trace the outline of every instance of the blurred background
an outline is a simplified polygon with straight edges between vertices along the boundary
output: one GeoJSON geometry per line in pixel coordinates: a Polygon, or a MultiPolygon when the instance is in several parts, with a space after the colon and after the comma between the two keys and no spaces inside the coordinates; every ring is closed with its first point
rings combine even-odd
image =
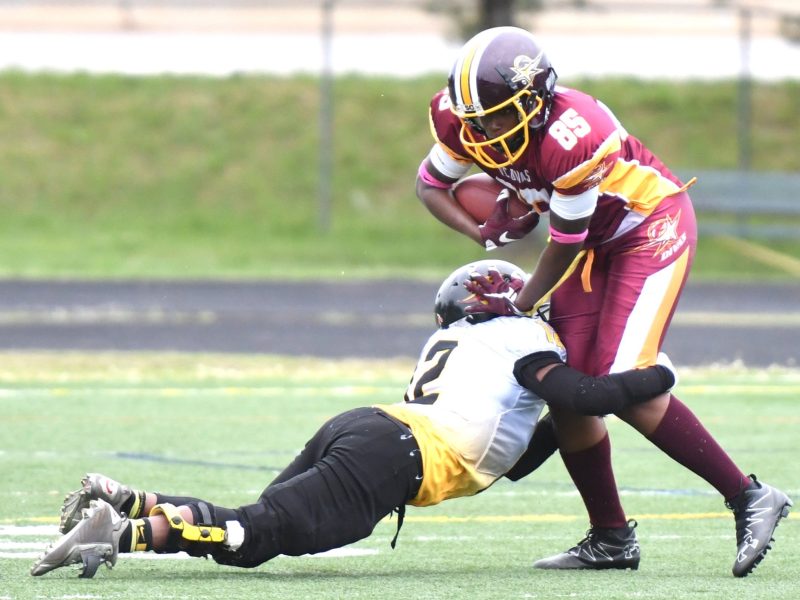
{"type": "MultiPolygon", "coordinates": [[[[250,91],[264,118],[295,122],[308,144],[296,162],[300,169],[263,169],[268,189],[251,189],[251,197],[221,185],[210,203],[224,207],[226,194],[251,205],[246,218],[267,216],[269,203],[293,189],[307,214],[291,222],[273,220],[276,235],[301,225],[330,236],[336,216],[346,223],[354,212],[378,211],[372,218],[396,222],[414,202],[411,178],[428,145],[425,117],[426,100],[444,81],[456,52],[465,39],[483,27],[510,23],[529,28],[539,36],[564,83],[582,85],[612,107],[632,132],[645,140],[676,172],[701,178],[693,193],[699,208],[712,215],[700,223],[705,232],[786,240],[796,238],[800,163],[796,150],[800,127],[800,10],[793,0],[570,1],[404,0],[381,1],[337,0],[0,0],[0,70],[16,75],[16,86],[46,84],[51,104],[65,103],[57,125],[67,136],[81,132],[80,146],[53,148],[54,155],[41,154],[33,137],[52,138],[44,129],[37,132],[5,123],[4,134],[23,146],[10,169],[24,169],[28,175],[69,179],[53,186],[55,195],[92,195],[92,181],[110,187],[128,186],[128,193],[117,191],[119,212],[148,219],[169,206],[198,200],[196,192],[175,179],[167,163],[176,156],[168,130],[155,131],[151,123],[188,107],[168,106],[170,96],[191,85],[188,78],[218,78],[204,84],[206,96],[217,100],[232,79],[249,78],[252,86],[274,88],[250,91]],[[173,90],[152,91],[162,106],[141,107],[148,115],[129,112],[130,134],[108,131],[101,122],[115,101],[94,90],[115,81],[121,98],[144,86],[141,76],[155,77],[173,90]],[[142,181],[113,180],[113,170],[131,171],[125,160],[143,152],[139,138],[161,134],[164,158],[148,166],[148,179],[171,189],[169,201],[155,205],[142,181]],[[351,80],[364,77],[390,79],[383,94],[366,99],[350,92],[351,80]],[[278,102],[283,93],[301,95],[306,106],[296,116],[278,102]],[[41,165],[67,159],[69,171],[26,169],[28,160],[41,165]],[[408,87],[420,92],[408,105],[391,96],[408,87]],[[73,151],[103,155],[103,161],[84,162],[73,151]],[[636,127],[641,112],[649,110],[652,121],[636,127]],[[291,80],[304,82],[302,92],[287,89],[291,80]],[[371,181],[354,171],[372,166],[371,181]],[[77,84],[74,74],[97,76],[93,83],[85,77],[77,84]],[[351,146],[370,145],[364,156],[351,146]],[[355,121],[350,107],[365,109],[355,121]],[[73,100],[59,97],[65,92],[72,87],[73,100]],[[272,77],[281,83],[263,84],[272,77]]],[[[67,226],[73,216],[79,227],[98,215],[65,197],[41,198],[42,187],[29,185],[18,194],[7,187],[2,199],[29,214],[34,205],[55,207],[67,226]]],[[[187,127],[212,128],[243,152],[258,142],[240,139],[217,121],[231,118],[222,112],[192,115],[187,127]]],[[[7,274],[104,272],[108,267],[0,265],[7,274]]],[[[275,124],[265,121],[254,127],[242,126],[270,147],[258,158],[269,164],[271,150],[283,146],[275,124]]],[[[8,104],[27,100],[7,88],[5,117],[31,121],[32,127],[47,127],[35,110],[10,109],[8,104]]],[[[209,167],[240,170],[243,177],[258,177],[228,153],[213,164],[184,165],[210,178],[209,167]]],[[[153,257],[142,256],[142,273],[131,259],[116,265],[117,273],[146,275],[153,257]]],[[[412,212],[426,238],[431,234],[429,216],[412,212]]],[[[195,207],[184,214],[202,223],[211,215],[195,207]]],[[[115,200],[102,192],[102,212],[109,212],[115,200]]],[[[97,252],[114,252],[101,233],[97,252]]],[[[196,146],[214,145],[197,131],[196,146]]],[[[218,270],[213,261],[190,271],[218,270]]],[[[417,255],[397,265],[407,272],[417,255]]],[[[465,248],[458,241],[450,245],[461,256],[465,248]]],[[[41,101],[40,90],[27,90],[41,101]]],[[[86,229],[76,236],[86,241],[86,229]]],[[[796,256],[793,241],[787,251],[796,256]]]]}
{"type": "MultiPolygon", "coordinates": [[[[722,297],[783,298],[789,306],[771,308],[782,316],[769,325],[789,336],[800,319],[800,8],[795,0],[566,1],[410,0],[0,0],[0,207],[0,277],[14,283],[35,281],[184,280],[340,282],[408,279],[436,283],[457,265],[486,256],[483,249],[441,225],[426,212],[413,194],[416,169],[432,144],[427,121],[428,100],[443,84],[458,49],[470,35],[485,27],[509,23],[531,29],[541,40],[564,85],[573,85],[604,100],[627,127],[681,176],[700,180],[692,189],[702,236],[690,285],[749,283],[744,292],[720,287],[722,297]]],[[[531,236],[494,254],[533,269],[547,227],[542,225],[531,236]]],[[[4,319],[37,323],[43,317],[26,313],[4,319]]],[[[38,289],[25,293],[44,299],[57,292],[38,289]]],[[[428,312],[428,293],[411,310],[428,312]]],[[[157,298],[149,299],[156,312],[170,309],[157,298]]],[[[708,313],[700,312],[693,322],[708,323],[708,313]]],[[[95,299],[88,304],[107,306],[111,300],[95,299]]],[[[6,298],[31,297],[9,290],[6,298]]]]}
{"type": "Polygon", "coordinates": [[[648,78],[727,78],[750,74],[764,81],[798,77],[800,10],[794,0],[606,0],[593,2],[586,0],[442,0],[436,3],[424,0],[160,0],[1,0],[3,30],[21,34],[4,38],[4,43],[19,42],[19,53],[3,53],[2,66],[32,69],[85,70],[90,72],[231,74],[236,73],[321,73],[328,65],[336,74],[350,72],[404,76],[447,72],[461,43],[481,28],[512,23],[535,31],[565,75],[574,76],[631,75],[648,78]],[[59,33],[74,34],[64,39],[59,33]]]}

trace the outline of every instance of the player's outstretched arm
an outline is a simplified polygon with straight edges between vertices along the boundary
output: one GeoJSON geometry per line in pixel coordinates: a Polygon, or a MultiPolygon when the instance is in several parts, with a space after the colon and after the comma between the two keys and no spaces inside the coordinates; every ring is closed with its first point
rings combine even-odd
{"type": "Polygon", "coordinates": [[[676,375],[668,366],[668,359],[665,363],[603,376],[589,376],[564,364],[556,352],[546,351],[531,354],[518,360],[515,364],[514,373],[519,383],[539,396],[552,407],[565,408],[584,415],[598,415],[612,414],[632,405],[647,401],[669,390],[675,385],[676,375]]]}

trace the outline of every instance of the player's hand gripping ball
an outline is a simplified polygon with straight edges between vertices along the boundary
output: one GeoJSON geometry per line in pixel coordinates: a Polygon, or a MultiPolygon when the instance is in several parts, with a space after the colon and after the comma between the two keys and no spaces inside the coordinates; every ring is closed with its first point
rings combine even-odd
{"type": "Polygon", "coordinates": [[[507,188],[488,175],[483,173],[466,177],[453,188],[453,196],[457,203],[479,223],[482,240],[488,251],[522,238],[535,228],[539,220],[539,215],[507,188]]]}

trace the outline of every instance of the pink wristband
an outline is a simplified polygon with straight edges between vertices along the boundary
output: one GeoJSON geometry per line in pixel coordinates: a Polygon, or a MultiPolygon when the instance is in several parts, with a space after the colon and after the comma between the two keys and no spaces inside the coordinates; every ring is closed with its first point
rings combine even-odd
{"type": "Polygon", "coordinates": [[[588,235],[588,229],[580,233],[572,234],[564,233],[554,229],[551,224],[549,228],[550,235],[553,240],[560,243],[569,244],[579,243],[585,240],[588,235]]]}
{"type": "Polygon", "coordinates": [[[435,178],[430,174],[425,166],[425,160],[419,165],[418,175],[425,183],[433,187],[441,189],[450,189],[453,184],[451,183],[446,183],[442,182],[435,178]]]}

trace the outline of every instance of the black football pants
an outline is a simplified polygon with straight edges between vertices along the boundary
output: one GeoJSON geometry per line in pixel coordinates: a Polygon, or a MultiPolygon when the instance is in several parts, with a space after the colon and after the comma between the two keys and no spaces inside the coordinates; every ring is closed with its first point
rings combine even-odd
{"type": "Polygon", "coordinates": [[[257,503],[240,507],[236,512],[245,529],[245,541],[239,551],[216,553],[215,560],[220,563],[244,567],[254,567],[280,554],[295,556],[338,548],[369,536],[378,522],[417,495],[422,479],[422,463],[419,448],[408,427],[376,408],[357,408],[335,416],[322,426],[293,461],[262,493],[257,503]]]}

